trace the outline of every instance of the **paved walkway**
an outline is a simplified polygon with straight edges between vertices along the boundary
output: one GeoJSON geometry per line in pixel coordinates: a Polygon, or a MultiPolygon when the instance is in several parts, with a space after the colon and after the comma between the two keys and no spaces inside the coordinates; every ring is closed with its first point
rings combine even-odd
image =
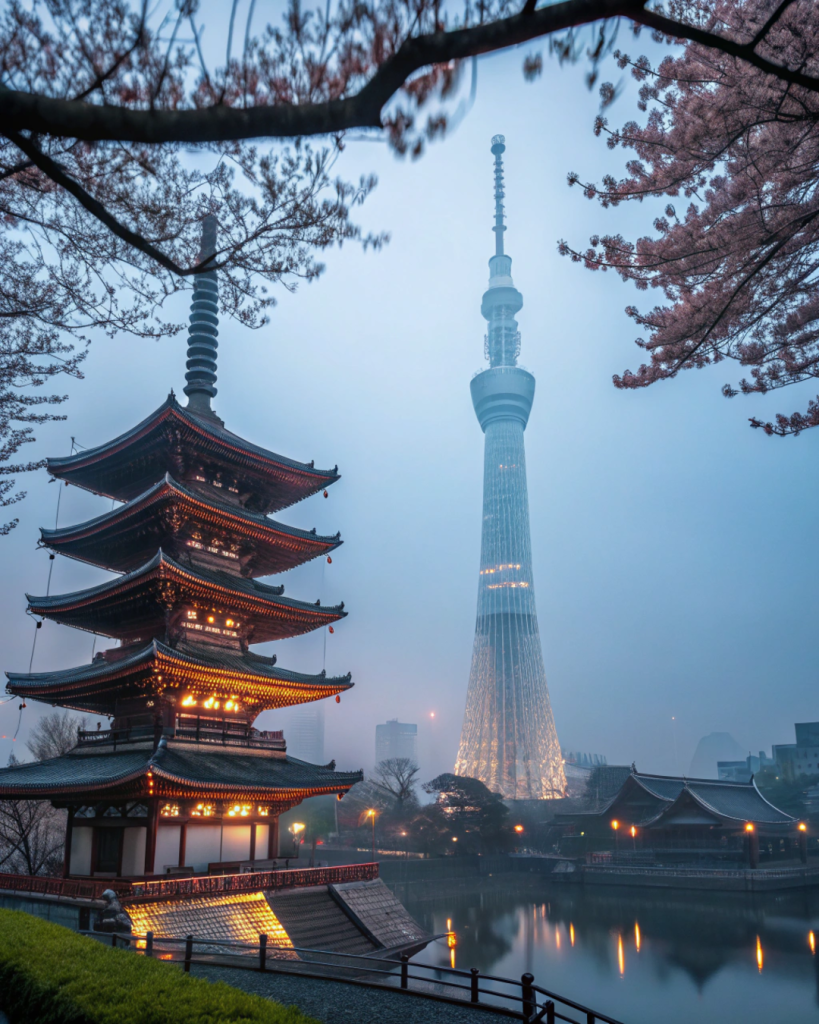
{"type": "Polygon", "coordinates": [[[211,980],[220,980],[245,991],[278,1001],[286,1005],[294,1004],[305,1013],[326,1024],[490,1024],[500,1018],[484,1010],[450,1004],[405,993],[367,987],[332,980],[301,977],[293,974],[267,973],[194,965],[190,969],[193,975],[211,980]]]}

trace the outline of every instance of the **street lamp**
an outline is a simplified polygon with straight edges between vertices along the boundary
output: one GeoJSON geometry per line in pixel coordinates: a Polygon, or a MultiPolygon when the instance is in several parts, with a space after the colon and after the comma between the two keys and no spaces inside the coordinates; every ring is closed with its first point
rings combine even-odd
{"type": "Polygon", "coordinates": [[[294,857],[298,857],[297,844],[299,834],[304,831],[306,826],[302,823],[293,823],[288,830],[293,834],[294,848],[294,857]]]}
{"type": "Polygon", "coordinates": [[[366,817],[370,818],[372,825],[372,861],[375,862],[375,830],[376,810],[371,808],[366,813],[366,817]]]}

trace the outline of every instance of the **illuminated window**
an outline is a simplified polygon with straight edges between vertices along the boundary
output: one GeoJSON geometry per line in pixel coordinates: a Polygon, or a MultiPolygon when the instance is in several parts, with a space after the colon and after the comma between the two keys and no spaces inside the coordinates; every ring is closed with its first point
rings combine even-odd
{"type": "Polygon", "coordinates": [[[215,618],[212,614],[211,616],[208,616],[207,620],[209,624],[213,624],[215,620],[215,618]]]}
{"type": "Polygon", "coordinates": [[[196,549],[201,550],[203,549],[203,545],[199,542],[194,540],[188,540],[186,545],[196,549]]]}
{"type": "Polygon", "coordinates": [[[215,480],[213,482],[213,486],[218,488],[222,488],[223,484],[219,481],[215,480]]]}
{"type": "Polygon", "coordinates": [[[261,816],[269,816],[270,811],[269,807],[259,806],[258,809],[258,814],[261,816]]]}
{"type": "Polygon", "coordinates": [[[182,701],[182,707],[192,707],[196,706],[196,701],[194,697],[190,695],[186,695],[182,701]]]}
{"type": "Polygon", "coordinates": [[[229,485],[228,489],[230,492],[239,494],[239,492],[238,488],[229,485]]]}
{"type": "Polygon", "coordinates": [[[188,610],[186,613],[188,620],[197,620],[197,614],[196,610],[188,610]]]}
{"type": "Polygon", "coordinates": [[[231,817],[241,816],[242,817],[249,816],[252,810],[251,805],[239,804],[235,804],[230,807],[228,811],[228,816],[231,817]]]}
{"type": "Polygon", "coordinates": [[[208,803],[199,803],[194,808],[191,813],[193,817],[207,817],[214,816],[216,812],[216,808],[214,804],[208,803]]]}
{"type": "Polygon", "coordinates": [[[179,805],[170,803],[163,806],[160,812],[161,816],[166,817],[179,817],[179,805]]]}
{"type": "Polygon", "coordinates": [[[234,620],[233,620],[229,618],[225,620],[225,625],[232,628],[234,625],[234,620]]]}

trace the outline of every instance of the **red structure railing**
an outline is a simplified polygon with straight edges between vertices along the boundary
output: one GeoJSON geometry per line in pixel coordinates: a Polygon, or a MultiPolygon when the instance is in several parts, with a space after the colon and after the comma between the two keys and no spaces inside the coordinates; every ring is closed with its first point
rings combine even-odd
{"type": "Polygon", "coordinates": [[[63,878],[59,877],[23,875],[0,873],[0,890],[6,890],[76,899],[99,899],[104,891],[112,889],[122,896],[131,890],[131,883],[110,879],[63,878]]]}
{"type": "Polygon", "coordinates": [[[256,872],[227,875],[213,875],[165,879],[131,883],[131,891],[126,898],[130,900],[209,895],[209,894],[266,890],[323,885],[372,880],[378,878],[379,870],[378,862],[330,867],[256,872]]]}

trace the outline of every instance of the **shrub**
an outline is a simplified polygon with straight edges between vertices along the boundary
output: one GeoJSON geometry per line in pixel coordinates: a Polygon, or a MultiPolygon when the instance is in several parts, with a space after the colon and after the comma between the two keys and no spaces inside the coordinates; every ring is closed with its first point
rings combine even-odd
{"type": "Polygon", "coordinates": [[[0,1007],[15,1024],[229,1024],[317,1024],[294,1007],[287,1007],[240,991],[222,982],[213,983],[184,974],[180,968],[109,946],[19,911],[0,910],[0,1007]]]}

